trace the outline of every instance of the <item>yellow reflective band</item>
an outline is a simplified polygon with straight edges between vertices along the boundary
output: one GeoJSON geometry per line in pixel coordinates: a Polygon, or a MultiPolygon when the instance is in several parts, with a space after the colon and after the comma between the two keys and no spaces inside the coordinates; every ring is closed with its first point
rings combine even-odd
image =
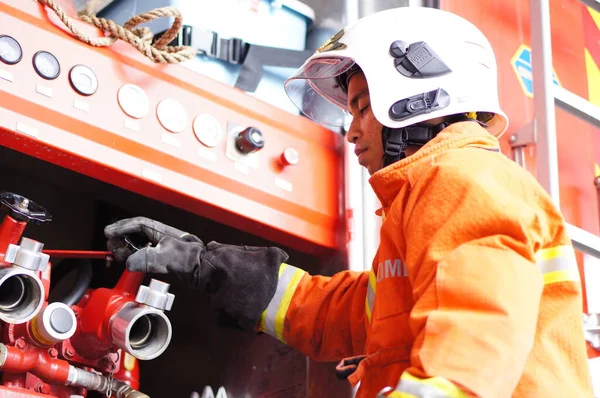
{"type": "Polygon", "coordinates": [[[568,281],[575,282],[580,282],[579,272],[573,247],[569,245],[563,245],[551,248],[543,249],[535,254],[535,259],[544,279],[544,285],[555,283],[568,281]]]}
{"type": "Polygon", "coordinates": [[[282,263],[279,270],[278,274],[278,278],[281,278],[282,275],[284,270],[285,270],[287,266],[288,268],[288,264],[284,263],[282,263]]]}
{"type": "Polygon", "coordinates": [[[390,394],[389,397],[412,397],[410,396],[423,397],[450,398],[468,398],[468,395],[457,386],[445,378],[439,377],[435,377],[424,379],[418,378],[404,371],[395,390],[408,395],[401,395],[395,396],[390,394]]]}
{"type": "Polygon", "coordinates": [[[572,246],[568,245],[563,245],[554,247],[540,250],[535,254],[535,258],[538,262],[552,259],[558,257],[566,256],[574,254],[574,250],[572,246]]]}
{"type": "Polygon", "coordinates": [[[556,271],[544,274],[544,285],[560,282],[568,281],[577,282],[581,282],[578,270],[564,270],[562,271],[556,271]]]}
{"type": "Polygon", "coordinates": [[[398,391],[394,391],[384,396],[387,398],[418,398],[420,397],[407,393],[398,391]]]}
{"type": "Polygon", "coordinates": [[[292,298],[299,283],[305,271],[284,263],[279,267],[279,275],[278,284],[274,295],[266,309],[262,315],[259,324],[259,330],[279,339],[280,341],[284,342],[283,333],[284,320],[292,298]]]}
{"type": "Polygon", "coordinates": [[[296,269],[288,286],[284,294],[280,305],[275,318],[275,337],[279,339],[281,342],[286,343],[283,335],[284,320],[292,298],[300,281],[303,276],[305,272],[299,269],[296,269]]]}
{"type": "MultiPolygon", "coordinates": [[[[268,309],[269,310],[270,306],[270,304],[262,313],[260,318],[258,327],[260,331],[265,332],[266,332],[265,325],[267,314],[268,309]]],[[[288,265],[286,263],[282,263],[280,266],[278,274],[279,281],[284,270],[288,265]]]]}
{"type": "Polygon", "coordinates": [[[377,279],[375,273],[373,269],[371,269],[369,276],[369,287],[374,291],[372,292],[376,292],[377,283],[377,279]]]}
{"type": "Polygon", "coordinates": [[[376,288],[376,277],[373,269],[370,270],[369,277],[365,305],[365,310],[369,321],[371,320],[372,308],[374,303],[376,288]]]}

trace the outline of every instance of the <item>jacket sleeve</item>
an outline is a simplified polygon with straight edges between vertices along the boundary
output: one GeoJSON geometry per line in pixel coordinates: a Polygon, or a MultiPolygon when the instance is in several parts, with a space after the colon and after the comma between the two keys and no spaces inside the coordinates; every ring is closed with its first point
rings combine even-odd
{"type": "Polygon", "coordinates": [[[336,361],[346,357],[362,354],[366,340],[365,319],[365,306],[368,272],[341,271],[332,277],[312,276],[300,269],[283,263],[279,272],[279,279],[276,293],[261,317],[258,329],[269,334],[313,359],[319,361],[336,361]]]}
{"type": "MultiPolygon", "coordinates": [[[[517,386],[534,343],[540,303],[545,280],[535,253],[547,243],[543,236],[556,236],[562,219],[538,184],[517,166],[493,157],[492,164],[476,167],[455,157],[439,159],[416,179],[404,217],[398,221],[405,230],[408,264],[416,302],[411,314],[410,325],[416,338],[411,359],[411,367],[404,372],[393,397],[415,396],[422,397],[434,391],[445,397],[481,396],[486,397],[509,397],[517,386]],[[411,273],[411,265],[417,268],[411,273]]],[[[563,254],[572,252],[568,242],[562,242],[563,254]]],[[[574,281],[577,273],[567,273],[562,276],[574,281]]],[[[560,250],[545,255],[559,255],[560,250]]],[[[463,152],[459,156],[470,157],[463,152]]]]}

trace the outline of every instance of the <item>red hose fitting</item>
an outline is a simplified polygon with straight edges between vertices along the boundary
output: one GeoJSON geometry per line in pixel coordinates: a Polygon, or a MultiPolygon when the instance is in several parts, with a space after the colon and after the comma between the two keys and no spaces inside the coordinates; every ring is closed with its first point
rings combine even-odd
{"type": "Polygon", "coordinates": [[[8,346],[0,343],[0,370],[9,373],[30,373],[49,383],[64,385],[68,379],[70,364],[66,361],[55,358],[58,353],[55,348],[43,349],[30,345],[20,348],[12,346],[8,346]]]}
{"type": "Polygon", "coordinates": [[[116,350],[111,335],[110,320],[126,303],[133,302],[144,277],[144,273],[136,273],[125,270],[121,276],[117,284],[113,289],[99,288],[92,292],[86,306],[81,310],[77,330],[71,341],[78,354],[89,359],[99,359],[116,350]]]}
{"type": "Polygon", "coordinates": [[[18,221],[6,214],[3,221],[0,225],[0,266],[2,265],[6,266],[7,264],[3,259],[9,244],[18,244],[19,241],[23,233],[27,223],[23,221],[18,221]]]}
{"type": "Polygon", "coordinates": [[[139,390],[140,386],[140,376],[139,361],[134,357],[128,353],[123,353],[120,359],[120,365],[119,370],[115,372],[114,377],[119,380],[121,380],[130,385],[134,390],[139,390]]]}
{"type": "Polygon", "coordinates": [[[139,359],[146,360],[155,358],[164,352],[170,342],[172,331],[170,322],[163,311],[170,309],[174,296],[168,292],[169,285],[160,281],[152,280],[149,286],[140,287],[145,274],[132,272],[125,270],[115,287],[111,289],[97,289],[90,294],[89,300],[80,312],[78,328],[76,333],[70,341],[79,355],[91,360],[96,361],[119,348],[139,359]]]}

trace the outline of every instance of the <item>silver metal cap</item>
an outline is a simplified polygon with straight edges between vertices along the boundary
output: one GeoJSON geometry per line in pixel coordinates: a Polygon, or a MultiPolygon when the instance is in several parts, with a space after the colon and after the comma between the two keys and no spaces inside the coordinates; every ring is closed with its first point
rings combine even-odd
{"type": "Polygon", "coordinates": [[[149,286],[140,286],[136,296],[136,302],[164,311],[169,311],[172,307],[175,297],[172,293],[168,293],[170,285],[169,284],[155,279],[151,279],[149,286]]]}
{"type": "Polygon", "coordinates": [[[35,272],[39,271],[43,272],[46,268],[49,260],[49,255],[42,253],[43,243],[34,240],[29,238],[23,237],[19,245],[10,244],[5,254],[4,260],[8,262],[35,272]]]}

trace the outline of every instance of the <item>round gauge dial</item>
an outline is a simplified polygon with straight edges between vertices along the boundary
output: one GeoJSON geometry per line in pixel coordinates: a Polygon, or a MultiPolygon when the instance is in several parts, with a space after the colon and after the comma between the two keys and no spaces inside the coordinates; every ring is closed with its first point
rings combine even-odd
{"type": "Polygon", "coordinates": [[[0,61],[10,65],[18,63],[22,58],[22,50],[20,44],[13,38],[9,36],[4,35],[0,35],[0,61]]]}
{"type": "Polygon", "coordinates": [[[188,121],[188,117],[184,108],[180,103],[173,99],[164,99],[158,104],[157,111],[157,116],[162,126],[166,129],[174,133],[181,133],[185,128],[188,121]]]}
{"type": "Polygon", "coordinates": [[[122,109],[128,116],[138,119],[142,118],[148,114],[149,110],[149,100],[142,88],[136,85],[130,84],[124,84],[119,90],[117,94],[118,102],[122,109]]]}
{"type": "Polygon", "coordinates": [[[83,65],[75,65],[70,71],[69,75],[69,79],[72,86],[75,91],[82,95],[87,96],[94,94],[98,88],[98,80],[96,76],[93,71],[89,68],[83,65]]]}
{"type": "Polygon", "coordinates": [[[193,130],[198,140],[204,145],[208,147],[217,147],[222,141],[224,135],[219,122],[215,117],[207,114],[201,114],[196,117],[193,122],[193,130]]]}
{"type": "Polygon", "coordinates": [[[60,65],[58,61],[54,55],[46,51],[39,51],[34,55],[33,60],[33,64],[34,68],[39,75],[43,78],[48,80],[52,80],[57,78],[60,74],[60,65]]]}

